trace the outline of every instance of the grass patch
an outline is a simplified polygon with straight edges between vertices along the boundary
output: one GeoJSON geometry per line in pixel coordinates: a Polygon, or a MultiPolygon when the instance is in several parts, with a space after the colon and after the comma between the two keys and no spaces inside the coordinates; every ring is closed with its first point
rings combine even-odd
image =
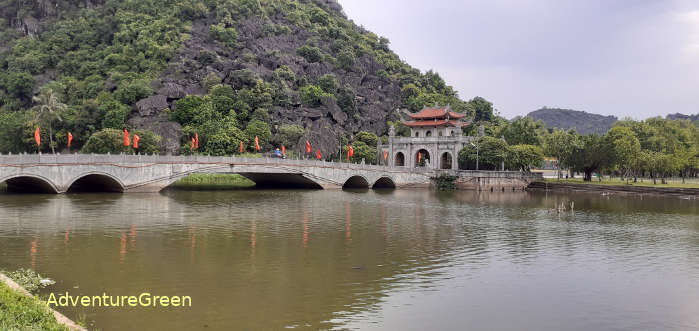
{"type": "Polygon", "coordinates": [[[255,186],[254,182],[240,175],[234,174],[193,174],[178,181],[170,186],[171,188],[185,190],[224,190],[247,189],[255,186]]]}
{"type": "Polygon", "coordinates": [[[582,178],[562,179],[548,179],[543,180],[548,183],[575,184],[600,185],[619,186],[632,186],[643,187],[666,188],[699,188],[699,182],[694,179],[688,180],[684,184],[679,181],[669,181],[668,184],[661,184],[661,180],[657,180],[657,184],[653,184],[653,181],[648,179],[643,179],[642,183],[640,179],[635,183],[631,179],[628,184],[619,178],[605,178],[600,181],[595,178],[590,182],[585,182],[582,178]]]}
{"type": "Polygon", "coordinates": [[[0,282],[0,330],[69,330],[68,328],[58,323],[53,314],[46,304],[38,299],[33,297],[28,297],[19,292],[9,288],[5,283],[0,282]]]}
{"type": "Polygon", "coordinates": [[[2,182],[1,184],[0,182],[0,192],[7,192],[7,186],[6,182],[2,182]]]}

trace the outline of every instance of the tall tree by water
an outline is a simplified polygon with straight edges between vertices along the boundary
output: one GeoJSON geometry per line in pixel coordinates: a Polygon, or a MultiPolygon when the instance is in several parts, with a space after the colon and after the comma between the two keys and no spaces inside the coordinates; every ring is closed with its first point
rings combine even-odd
{"type": "Polygon", "coordinates": [[[33,96],[33,102],[37,105],[33,108],[36,113],[35,120],[44,126],[49,128],[49,140],[52,153],[55,154],[55,148],[53,138],[53,133],[52,124],[55,120],[62,121],[61,114],[63,112],[67,109],[67,105],[61,103],[52,89],[46,88],[47,89],[42,89],[38,96],[33,96]]]}

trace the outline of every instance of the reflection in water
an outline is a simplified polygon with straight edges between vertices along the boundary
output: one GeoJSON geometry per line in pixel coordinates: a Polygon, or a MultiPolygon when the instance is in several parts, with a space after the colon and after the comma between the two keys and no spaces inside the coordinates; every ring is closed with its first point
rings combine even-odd
{"type": "Polygon", "coordinates": [[[158,295],[191,295],[194,306],[184,309],[79,308],[61,309],[71,317],[83,313],[102,330],[143,329],[278,329],[286,327],[301,329],[461,330],[466,326],[476,329],[526,329],[549,330],[572,329],[686,329],[699,326],[699,305],[694,294],[699,292],[699,203],[679,199],[608,197],[590,194],[562,194],[528,193],[486,194],[474,192],[442,193],[400,190],[385,192],[302,191],[166,192],[162,194],[125,195],[95,194],[55,196],[0,195],[0,268],[11,269],[29,266],[58,281],[50,291],[84,295],[131,295],[148,292],[158,295]],[[575,211],[555,212],[555,205],[575,203],[575,211]]]}

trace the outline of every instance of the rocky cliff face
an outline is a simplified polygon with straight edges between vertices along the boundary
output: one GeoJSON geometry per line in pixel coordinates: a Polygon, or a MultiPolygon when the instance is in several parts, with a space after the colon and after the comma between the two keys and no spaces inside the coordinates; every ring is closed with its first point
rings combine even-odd
{"type": "MultiPolygon", "coordinates": [[[[302,104],[297,86],[291,86],[289,105],[270,108],[271,126],[273,130],[283,124],[295,124],[306,128],[307,132],[298,142],[311,141],[325,153],[332,153],[340,148],[340,138],[362,131],[367,131],[382,135],[387,134],[387,121],[398,120],[398,110],[401,104],[399,83],[386,77],[379,77],[378,73],[386,68],[369,55],[360,56],[351,70],[342,69],[327,62],[311,62],[296,53],[298,49],[307,44],[308,40],[317,36],[305,29],[294,27],[284,17],[272,16],[266,21],[256,17],[244,20],[237,26],[239,47],[234,50],[224,47],[211,39],[209,28],[215,21],[211,18],[202,18],[193,22],[191,38],[187,40],[158,80],[152,83],[158,93],[137,102],[128,122],[139,128],[151,130],[163,137],[163,141],[168,143],[167,149],[172,152],[179,149],[179,125],[160,115],[164,109],[175,109],[175,102],[187,95],[205,95],[206,91],[203,81],[213,75],[235,90],[243,88],[249,79],[261,79],[271,81],[276,70],[283,66],[290,68],[294,75],[311,82],[317,81],[322,75],[333,74],[338,78],[338,85],[353,92],[352,99],[356,112],[351,114],[341,109],[336,99],[325,100],[320,106],[310,107],[302,104]],[[291,27],[291,32],[280,35],[268,35],[262,30],[272,25],[291,27]],[[216,59],[211,63],[203,63],[199,59],[202,54],[215,54],[216,59]],[[252,77],[240,77],[252,73],[252,77]]],[[[315,45],[329,54],[333,54],[333,42],[318,40],[315,45]]],[[[340,14],[341,6],[335,1],[327,0],[328,7],[340,14]]]]}

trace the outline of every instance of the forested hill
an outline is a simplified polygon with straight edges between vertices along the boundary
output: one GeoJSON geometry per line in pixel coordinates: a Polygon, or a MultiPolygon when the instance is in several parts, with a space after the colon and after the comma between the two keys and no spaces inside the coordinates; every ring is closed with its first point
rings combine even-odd
{"type": "Polygon", "coordinates": [[[692,122],[698,122],[699,120],[699,114],[691,115],[685,115],[680,113],[676,113],[674,114],[670,114],[666,116],[666,119],[671,120],[688,120],[692,122]]]}
{"type": "MultiPolygon", "coordinates": [[[[468,107],[436,72],[423,73],[403,62],[389,47],[389,41],[354,24],[335,0],[48,0],[0,0],[0,152],[36,151],[32,133],[36,126],[41,126],[42,141],[49,141],[47,126],[52,129],[57,150],[65,150],[68,131],[74,136],[73,149],[84,147],[90,136],[95,136],[91,151],[100,151],[106,140],[113,139],[123,128],[138,129],[158,144],[159,152],[190,153],[189,141],[196,132],[201,138],[199,153],[232,154],[243,140],[250,152],[256,135],[264,148],[282,145],[293,148],[308,139],[328,155],[337,152],[341,141],[361,131],[368,131],[379,136],[387,133],[389,121],[396,121],[401,107],[415,111],[433,103],[450,104],[455,111],[466,111],[468,107]],[[47,99],[62,104],[60,117],[34,110],[47,99]]],[[[50,151],[48,144],[42,144],[42,151],[50,151]]]]}
{"type": "Polygon", "coordinates": [[[593,133],[601,135],[605,134],[613,125],[618,119],[614,116],[606,116],[579,111],[566,109],[552,108],[547,108],[543,108],[532,112],[527,115],[536,121],[540,120],[544,122],[547,128],[575,129],[579,134],[588,134],[593,133]]]}

